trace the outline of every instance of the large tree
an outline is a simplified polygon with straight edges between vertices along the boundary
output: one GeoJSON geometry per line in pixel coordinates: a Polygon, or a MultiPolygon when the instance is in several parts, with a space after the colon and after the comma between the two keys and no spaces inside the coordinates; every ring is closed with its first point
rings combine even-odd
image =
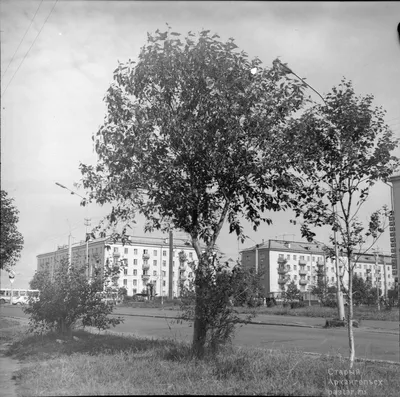
{"type": "Polygon", "coordinates": [[[330,225],[338,234],[338,239],[331,239],[335,249],[330,256],[345,258],[342,263],[343,269],[347,272],[348,286],[341,285],[348,297],[348,325],[350,352],[350,362],[352,367],[355,358],[354,341],[352,328],[353,310],[353,274],[360,257],[372,247],[383,233],[389,212],[386,207],[376,210],[371,216],[368,224],[364,225],[358,217],[361,209],[365,206],[372,186],[379,181],[386,181],[399,165],[399,159],[391,154],[398,144],[390,129],[384,121],[384,109],[373,107],[373,95],[361,97],[357,96],[350,81],[343,79],[338,87],[333,87],[332,92],[325,95],[325,104],[312,106],[303,116],[298,126],[297,144],[303,160],[303,171],[307,173],[308,182],[320,191],[317,201],[310,198],[309,204],[298,208],[298,215],[303,214],[305,221],[302,228],[303,235],[312,240],[316,234],[309,227],[314,226],[330,225]]]}
{"type": "Polygon", "coordinates": [[[0,268],[5,270],[10,271],[20,257],[20,254],[23,247],[24,241],[23,237],[16,227],[19,220],[18,216],[19,212],[13,203],[14,199],[8,197],[7,191],[1,190],[1,227],[0,264],[0,268]]]}
{"type": "Polygon", "coordinates": [[[250,59],[245,52],[239,52],[232,37],[225,43],[205,29],[197,35],[190,32],[184,39],[179,33],[168,31],[149,34],[147,44],[142,47],[137,62],[120,63],[114,73],[114,81],[109,88],[105,97],[107,113],[103,124],[93,138],[98,158],[97,166],[81,164],[82,182],[88,193],[88,201],[94,200],[99,203],[113,202],[113,209],[106,219],[110,228],[121,222],[128,225],[136,211],[145,215],[147,222],[146,230],[176,228],[188,233],[198,258],[198,263],[195,269],[196,306],[194,323],[193,350],[197,357],[203,356],[207,330],[206,306],[207,286],[207,271],[215,260],[215,244],[225,221],[229,223],[229,230],[244,240],[242,220],[251,221],[255,230],[261,222],[272,223],[265,212],[282,210],[291,206],[291,192],[295,190],[300,180],[294,177],[288,161],[294,147],[282,132],[291,117],[304,103],[303,84],[289,79],[276,60],[270,68],[264,68],[258,58],[250,59]]]}

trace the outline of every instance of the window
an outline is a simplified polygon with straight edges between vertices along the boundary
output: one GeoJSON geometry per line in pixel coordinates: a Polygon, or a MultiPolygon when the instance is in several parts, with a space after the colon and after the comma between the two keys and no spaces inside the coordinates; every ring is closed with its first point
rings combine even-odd
{"type": "Polygon", "coordinates": [[[307,276],[307,280],[310,281],[310,276],[307,276]]]}
{"type": "Polygon", "coordinates": [[[157,276],[157,271],[153,271],[153,276],[157,276]]]}
{"type": "Polygon", "coordinates": [[[163,250],[162,255],[165,256],[167,255],[166,250],[163,250]]]}
{"type": "Polygon", "coordinates": [[[331,281],[334,282],[335,280],[334,276],[333,278],[332,276],[331,281]]]}
{"type": "Polygon", "coordinates": [[[300,257],[300,260],[304,260],[304,256],[302,254],[300,257]]]}
{"type": "Polygon", "coordinates": [[[128,247],[124,248],[124,253],[127,254],[128,254],[128,248],[126,248],[128,247]]]}
{"type": "Polygon", "coordinates": [[[114,252],[118,252],[118,247],[114,247],[114,252]]]}
{"type": "Polygon", "coordinates": [[[157,250],[153,250],[153,256],[157,256],[157,250]]]}
{"type": "Polygon", "coordinates": [[[153,260],[153,266],[157,266],[157,260],[153,260]]]}
{"type": "Polygon", "coordinates": [[[135,294],[137,293],[137,289],[134,288],[132,291],[134,295],[135,294]]]}
{"type": "Polygon", "coordinates": [[[163,267],[166,267],[166,260],[163,260],[162,263],[163,267]]]}
{"type": "Polygon", "coordinates": [[[148,254],[148,250],[146,249],[144,249],[143,252],[143,254],[148,254]]]}
{"type": "Polygon", "coordinates": [[[297,270],[297,265],[294,265],[294,270],[297,270]]]}
{"type": "Polygon", "coordinates": [[[294,280],[297,280],[297,275],[294,275],[294,280]]]}
{"type": "Polygon", "coordinates": [[[332,266],[331,268],[331,272],[334,272],[334,268],[332,266]]]}
{"type": "Polygon", "coordinates": [[[133,280],[133,286],[136,286],[137,284],[137,280],[133,280]]]}
{"type": "Polygon", "coordinates": [[[191,252],[189,252],[189,258],[192,259],[193,257],[193,253],[191,252]]]}
{"type": "Polygon", "coordinates": [[[163,287],[167,286],[166,285],[166,281],[163,281],[163,287]]]}
{"type": "Polygon", "coordinates": [[[137,255],[138,253],[138,251],[135,247],[134,251],[134,255],[137,255]]]}
{"type": "Polygon", "coordinates": [[[166,271],[162,271],[163,278],[164,277],[166,277],[166,271]]]}
{"type": "Polygon", "coordinates": [[[137,259],[133,259],[133,265],[137,265],[137,259]]]}
{"type": "Polygon", "coordinates": [[[307,271],[310,271],[310,266],[307,266],[307,271]]]}
{"type": "Polygon", "coordinates": [[[290,272],[291,268],[290,265],[287,265],[287,268],[290,272]]]}
{"type": "Polygon", "coordinates": [[[312,257],[312,261],[315,261],[315,257],[313,255],[312,257]]]}
{"type": "Polygon", "coordinates": [[[288,253],[287,258],[287,260],[290,260],[290,255],[288,253]]]}
{"type": "Polygon", "coordinates": [[[135,268],[133,271],[133,275],[136,276],[137,275],[137,271],[135,268]]]}
{"type": "Polygon", "coordinates": [[[310,256],[307,256],[307,261],[310,261],[310,256]]]}
{"type": "Polygon", "coordinates": [[[175,266],[175,261],[173,261],[173,266],[175,266]]]}
{"type": "Polygon", "coordinates": [[[126,286],[127,286],[127,279],[123,279],[123,285],[126,286]]]}
{"type": "Polygon", "coordinates": [[[284,255],[283,254],[279,254],[279,258],[284,258],[284,255]]]}
{"type": "Polygon", "coordinates": [[[128,269],[125,268],[124,271],[124,275],[127,275],[128,273],[128,269]]]}
{"type": "Polygon", "coordinates": [[[297,255],[293,255],[293,260],[296,260],[297,259],[297,255]]]}

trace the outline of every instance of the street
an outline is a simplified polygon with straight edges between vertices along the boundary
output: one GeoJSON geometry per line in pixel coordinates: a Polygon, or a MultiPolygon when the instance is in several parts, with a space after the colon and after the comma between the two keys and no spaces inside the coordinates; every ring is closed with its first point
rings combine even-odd
{"type": "MultiPolygon", "coordinates": [[[[233,343],[238,346],[248,346],[272,349],[286,349],[325,354],[330,353],[335,354],[339,353],[348,357],[348,344],[347,329],[329,329],[274,325],[257,325],[249,324],[238,327],[233,343]]],[[[169,338],[179,340],[191,341],[193,330],[192,325],[187,323],[181,324],[170,318],[157,318],[133,316],[123,316],[126,321],[113,329],[114,332],[129,333],[144,337],[169,338]]],[[[356,357],[363,358],[395,361],[399,363],[399,335],[392,333],[376,332],[360,328],[362,329],[354,329],[356,357]]],[[[2,305],[0,311],[0,315],[27,318],[21,308],[2,305]]]]}

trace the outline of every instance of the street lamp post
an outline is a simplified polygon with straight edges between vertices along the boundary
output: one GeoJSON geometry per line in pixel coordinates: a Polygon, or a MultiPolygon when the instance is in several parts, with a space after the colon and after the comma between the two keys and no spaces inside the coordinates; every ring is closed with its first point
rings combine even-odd
{"type": "MultiPolygon", "coordinates": [[[[335,257],[337,281],[337,293],[338,311],[339,319],[344,321],[344,312],[343,297],[341,291],[339,276],[338,253],[336,229],[335,227],[333,231],[334,233],[335,257]]],[[[279,65],[286,73],[294,75],[308,87],[312,90],[321,98],[325,105],[327,105],[325,100],[320,93],[311,86],[300,77],[294,72],[290,68],[278,61],[279,65]]],[[[336,220],[336,207],[337,206],[333,205],[333,213],[336,220]]]]}
{"type": "MultiPolygon", "coordinates": [[[[68,237],[68,272],[70,271],[72,260],[72,255],[71,230],[68,237]]],[[[88,271],[89,276],[90,276],[89,271],[88,248],[87,227],[89,224],[90,219],[86,218],[85,217],[86,235],[86,264],[88,271]]],[[[60,187],[69,191],[70,191],[71,195],[76,195],[82,198],[82,199],[86,199],[84,197],[75,192],[61,184],[57,182],[55,182],[56,185],[60,187]]]]}

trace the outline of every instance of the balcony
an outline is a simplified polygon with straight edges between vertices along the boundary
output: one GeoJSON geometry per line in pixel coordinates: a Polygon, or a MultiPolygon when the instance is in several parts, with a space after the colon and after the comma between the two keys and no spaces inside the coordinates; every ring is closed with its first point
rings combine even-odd
{"type": "Polygon", "coordinates": [[[289,282],[289,278],[287,277],[282,277],[278,278],[278,284],[285,284],[288,280],[289,282]]]}
{"type": "Polygon", "coordinates": [[[184,269],[185,271],[185,267],[186,268],[184,263],[182,263],[179,265],[179,269],[183,271],[184,269]]]}
{"type": "Polygon", "coordinates": [[[120,257],[121,255],[118,251],[114,251],[113,254],[114,257],[120,257]]]}
{"type": "Polygon", "coordinates": [[[305,279],[300,279],[299,282],[300,285],[307,285],[308,281],[305,279]]]}
{"type": "Polygon", "coordinates": [[[185,282],[187,279],[187,277],[183,274],[181,275],[180,276],[180,281],[185,282]]]}
{"type": "Polygon", "coordinates": [[[144,274],[140,277],[142,277],[143,282],[147,282],[149,280],[150,276],[151,275],[144,274]]]}
{"type": "Polygon", "coordinates": [[[144,259],[142,260],[146,260],[150,259],[150,255],[146,253],[147,254],[143,254],[142,258],[144,259]]]}
{"type": "Polygon", "coordinates": [[[299,263],[300,266],[305,265],[307,264],[305,263],[307,263],[305,259],[300,259],[298,263],[299,263]]]}
{"type": "Polygon", "coordinates": [[[279,265],[280,264],[283,264],[287,262],[287,260],[281,257],[279,257],[277,261],[279,265]]]}
{"type": "Polygon", "coordinates": [[[288,267],[286,266],[282,266],[281,264],[278,268],[278,274],[282,274],[283,275],[289,272],[290,271],[288,267]]]}
{"type": "Polygon", "coordinates": [[[320,266],[318,267],[322,266],[321,267],[324,266],[324,261],[319,259],[317,262],[317,266],[320,266]]]}
{"type": "Polygon", "coordinates": [[[150,268],[150,264],[148,262],[144,262],[142,266],[143,271],[144,270],[148,270],[150,268]]]}
{"type": "Polygon", "coordinates": [[[299,270],[299,274],[302,275],[307,275],[307,270],[303,267],[302,266],[299,270]]]}

